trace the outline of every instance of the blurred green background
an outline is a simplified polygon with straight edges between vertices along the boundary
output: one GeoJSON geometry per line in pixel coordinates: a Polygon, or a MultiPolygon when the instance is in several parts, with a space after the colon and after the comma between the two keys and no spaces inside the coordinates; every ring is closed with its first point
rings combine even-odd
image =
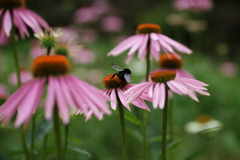
{"type": "MultiPolygon", "coordinates": [[[[106,12],[98,15],[94,21],[82,23],[76,22],[75,13],[79,8],[92,6],[95,1],[69,0],[37,0],[33,1],[27,0],[27,6],[42,16],[54,27],[74,26],[78,32],[78,36],[82,38],[81,30],[94,30],[94,38],[89,42],[81,41],[84,47],[94,52],[96,58],[94,62],[86,64],[75,64],[71,73],[103,90],[102,77],[116,72],[111,68],[111,64],[117,64],[132,70],[132,83],[138,83],[143,79],[145,62],[134,58],[129,65],[125,64],[126,53],[116,57],[107,57],[107,53],[124,37],[134,34],[137,25],[143,23],[155,23],[161,25],[164,34],[190,47],[193,51],[193,55],[183,55],[184,61],[184,68],[192,74],[199,80],[209,84],[210,97],[198,96],[201,102],[197,103],[185,96],[174,95],[171,105],[173,116],[174,142],[169,143],[168,154],[171,160],[240,160],[240,128],[239,121],[240,93],[239,84],[240,42],[238,32],[240,25],[239,1],[229,1],[219,0],[214,2],[214,8],[210,11],[204,12],[178,11],[173,8],[172,1],[143,0],[139,1],[116,0],[106,1],[108,8],[106,12]],[[201,115],[207,115],[221,122],[223,127],[219,131],[207,133],[190,134],[184,129],[187,123],[194,120],[201,115]],[[105,30],[102,25],[102,21],[109,16],[116,16],[120,18],[122,27],[118,31],[110,32],[105,30]]],[[[87,160],[121,160],[121,140],[119,120],[117,111],[113,111],[111,116],[105,116],[102,121],[92,118],[86,122],[83,116],[73,116],[69,129],[69,147],[66,154],[66,159],[87,160]]],[[[132,105],[132,113],[126,111],[127,140],[129,160],[143,160],[142,138],[139,124],[142,118],[135,116],[142,113],[132,105]]],[[[20,137],[20,129],[15,129],[11,125],[0,128],[0,160],[19,160],[24,159],[20,137]]],[[[43,121],[42,109],[39,109],[36,118],[39,128],[35,155],[36,160],[41,159],[44,136],[48,133],[48,142],[44,155],[47,160],[56,160],[54,145],[54,134],[50,130],[52,126],[51,122],[43,121]]],[[[161,144],[161,118],[162,112],[159,108],[155,110],[150,106],[151,111],[149,115],[148,132],[152,160],[159,160],[161,144]]],[[[11,94],[17,89],[9,83],[8,77],[14,70],[11,46],[7,45],[0,47],[0,83],[7,85],[11,94]]],[[[17,46],[20,54],[22,68],[29,69],[32,61],[29,55],[33,37],[18,42],[17,46]]],[[[157,63],[152,59],[151,70],[158,68],[157,63]]],[[[62,124],[62,136],[64,140],[65,128],[62,124]]],[[[31,130],[29,126],[28,132],[31,130]]]]}

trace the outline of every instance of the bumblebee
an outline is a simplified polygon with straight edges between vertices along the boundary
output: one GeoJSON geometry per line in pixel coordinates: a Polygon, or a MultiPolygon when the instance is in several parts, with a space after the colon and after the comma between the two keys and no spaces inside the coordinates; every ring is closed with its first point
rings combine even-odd
{"type": "Polygon", "coordinates": [[[112,64],[112,68],[116,69],[116,70],[120,72],[113,74],[112,78],[115,76],[117,76],[120,80],[125,81],[128,83],[131,81],[131,70],[127,68],[124,69],[119,66],[115,64],[112,64]]]}

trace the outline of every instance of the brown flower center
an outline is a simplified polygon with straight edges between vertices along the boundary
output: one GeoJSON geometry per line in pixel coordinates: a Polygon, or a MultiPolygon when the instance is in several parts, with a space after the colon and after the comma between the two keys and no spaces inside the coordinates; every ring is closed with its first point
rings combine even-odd
{"type": "Polygon", "coordinates": [[[13,8],[20,7],[25,5],[25,0],[0,0],[0,8],[13,8]]]}
{"type": "Polygon", "coordinates": [[[198,122],[203,124],[209,122],[211,119],[211,117],[206,115],[201,116],[197,117],[197,120],[198,122]]]}
{"type": "Polygon", "coordinates": [[[125,80],[121,80],[116,74],[112,74],[107,76],[103,79],[103,83],[105,87],[105,88],[109,89],[116,88],[121,88],[127,85],[128,84],[125,80]]]}
{"type": "Polygon", "coordinates": [[[172,70],[167,70],[169,71],[163,71],[151,73],[151,74],[150,76],[152,81],[155,82],[160,83],[158,82],[162,83],[166,83],[167,81],[174,80],[176,76],[176,72],[172,70]]]}
{"type": "Polygon", "coordinates": [[[178,69],[182,67],[183,63],[183,61],[180,55],[178,55],[180,57],[175,56],[177,55],[172,54],[162,54],[160,57],[159,61],[158,63],[161,68],[166,69],[178,69]]]}
{"type": "Polygon", "coordinates": [[[50,56],[40,56],[35,59],[32,65],[31,70],[33,74],[34,77],[43,77],[53,75],[57,76],[58,75],[66,74],[70,69],[71,65],[67,58],[65,56],[59,55],[52,55],[50,56]]]}
{"type": "Polygon", "coordinates": [[[138,25],[136,32],[136,33],[141,34],[152,33],[152,32],[156,33],[160,33],[161,31],[161,27],[160,26],[156,24],[146,23],[147,24],[142,24],[138,25]]]}

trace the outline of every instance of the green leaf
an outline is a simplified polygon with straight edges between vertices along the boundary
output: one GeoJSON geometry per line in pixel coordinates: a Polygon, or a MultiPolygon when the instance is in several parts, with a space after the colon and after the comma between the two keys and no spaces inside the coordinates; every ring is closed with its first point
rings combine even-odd
{"type": "Polygon", "coordinates": [[[192,160],[196,158],[198,156],[202,154],[202,151],[199,151],[192,153],[187,157],[183,160],[192,160]]]}
{"type": "Polygon", "coordinates": [[[136,125],[141,126],[141,121],[135,116],[130,112],[124,112],[125,119],[132,123],[136,125]]]}
{"type": "Polygon", "coordinates": [[[89,158],[91,158],[91,154],[87,151],[74,146],[68,146],[67,150],[70,151],[71,151],[87,156],[89,158]]]}
{"type": "Polygon", "coordinates": [[[0,99],[0,106],[5,103],[6,100],[1,98],[0,99]]]}

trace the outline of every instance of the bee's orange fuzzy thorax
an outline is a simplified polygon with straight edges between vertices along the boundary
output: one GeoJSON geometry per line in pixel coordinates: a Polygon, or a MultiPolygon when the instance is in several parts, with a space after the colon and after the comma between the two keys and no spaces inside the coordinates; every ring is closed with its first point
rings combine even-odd
{"type": "Polygon", "coordinates": [[[174,80],[176,76],[176,72],[172,70],[167,70],[169,71],[163,71],[151,73],[150,76],[152,81],[155,82],[160,83],[158,82],[163,83],[164,83],[171,80],[174,80]]]}
{"type": "Polygon", "coordinates": [[[202,116],[197,117],[197,121],[200,123],[205,123],[209,122],[212,118],[209,116],[204,115],[202,116]]]}
{"type": "Polygon", "coordinates": [[[13,8],[20,7],[25,5],[25,0],[0,0],[0,8],[13,8]]]}
{"type": "Polygon", "coordinates": [[[117,75],[112,74],[107,76],[103,79],[103,83],[105,87],[105,88],[109,89],[116,88],[121,88],[127,85],[128,84],[127,82],[120,79],[119,78],[117,75]]]}
{"type": "Polygon", "coordinates": [[[40,56],[35,59],[32,65],[31,70],[33,74],[34,77],[43,77],[53,75],[61,75],[65,74],[70,70],[71,66],[70,62],[68,60],[65,56],[59,55],[52,55],[50,56],[40,56]]]}
{"type": "Polygon", "coordinates": [[[155,32],[153,33],[160,33],[161,31],[161,27],[158,25],[157,24],[145,23],[146,24],[142,24],[138,25],[136,32],[139,34],[143,34],[155,32]]]}
{"type": "Polygon", "coordinates": [[[168,54],[163,54],[161,55],[158,63],[161,68],[166,69],[178,69],[182,67],[183,63],[183,61],[180,55],[179,54],[177,58],[177,56],[173,54],[167,53],[168,54]]]}

